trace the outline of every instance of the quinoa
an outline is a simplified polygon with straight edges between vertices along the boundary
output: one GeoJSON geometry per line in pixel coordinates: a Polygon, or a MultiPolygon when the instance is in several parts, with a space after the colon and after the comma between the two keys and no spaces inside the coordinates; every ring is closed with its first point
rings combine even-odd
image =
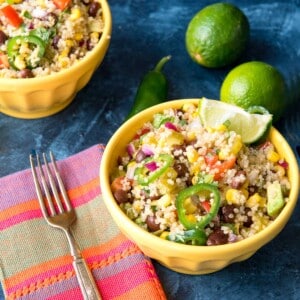
{"type": "Polygon", "coordinates": [[[97,0],[85,0],[75,1],[67,0],[63,1],[49,0],[41,0],[37,1],[27,0],[15,0],[12,4],[2,3],[0,6],[0,78],[11,78],[40,77],[55,73],[70,67],[83,58],[91,51],[100,40],[104,26],[101,5],[97,0]]]}
{"type": "Polygon", "coordinates": [[[288,164],[278,153],[271,141],[267,140],[258,145],[245,145],[242,141],[241,136],[224,125],[214,128],[206,128],[201,124],[196,105],[188,104],[179,109],[168,109],[154,115],[152,120],[144,124],[118,159],[118,165],[111,174],[111,186],[114,197],[128,217],[146,230],[162,238],[181,243],[200,245],[217,245],[237,242],[258,233],[272,223],[288,200],[290,185],[287,175],[288,164]],[[269,208],[271,197],[268,191],[272,185],[278,185],[283,203],[274,215],[269,208]]]}

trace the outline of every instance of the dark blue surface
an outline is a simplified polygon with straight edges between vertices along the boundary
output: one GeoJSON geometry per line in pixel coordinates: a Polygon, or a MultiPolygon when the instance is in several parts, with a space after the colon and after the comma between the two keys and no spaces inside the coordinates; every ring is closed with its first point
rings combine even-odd
{"type": "MultiPolygon", "coordinates": [[[[170,81],[169,100],[174,99],[206,96],[208,98],[218,99],[220,86],[230,68],[213,70],[203,68],[191,61],[185,49],[184,37],[187,24],[194,14],[213,1],[171,0],[115,0],[110,2],[113,18],[113,29],[111,45],[103,63],[94,75],[89,85],[82,90],[71,105],[63,111],[51,117],[35,120],[19,120],[0,114],[0,177],[28,167],[28,155],[32,149],[43,150],[52,149],[60,160],[98,143],[105,143],[122,122],[131,105],[138,85],[144,73],[152,68],[161,57],[171,53],[172,59],[165,67],[164,71],[170,81]]],[[[290,221],[280,235],[245,262],[232,265],[221,271],[210,275],[192,276],[175,273],[155,263],[157,271],[169,299],[300,299],[300,241],[299,204],[290,221]]],[[[230,1],[239,6],[248,17],[251,29],[251,35],[248,48],[238,63],[251,60],[259,60],[272,64],[281,71],[287,82],[288,109],[285,117],[275,124],[295,150],[300,144],[300,1],[242,1],[230,1]]]]}

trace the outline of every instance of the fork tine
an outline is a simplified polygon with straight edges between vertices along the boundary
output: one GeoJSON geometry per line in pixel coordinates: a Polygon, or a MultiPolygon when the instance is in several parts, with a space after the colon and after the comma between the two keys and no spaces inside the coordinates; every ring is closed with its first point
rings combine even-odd
{"type": "MultiPolygon", "coordinates": [[[[33,174],[34,182],[38,198],[42,211],[44,217],[47,218],[48,214],[47,208],[46,208],[44,200],[42,191],[41,190],[41,186],[37,176],[36,167],[34,162],[34,158],[36,159],[37,163],[37,168],[38,168],[41,175],[43,188],[47,199],[51,198],[49,191],[46,185],[45,184],[45,180],[42,169],[40,163],[39,157],[36,153],[35,155],[30,155],[30,162],[32,174],[33,174]]],[[[55,214],[55,210],[52,201],[48,201],[51,214],[53,215],[55,214]]]]}
{"type": "Polygon", "coordinates": [[[58,184],[59,187],[67,209],[69,212],[72,208],[71,203],[70,204],[69,198],[65,189],[64,185],[57,167],[55,158],[51,150],[50,152],[50,156],[53,168],[58,184]]]}
{"type": "MultiPolygon", "coordinates": [[[[55,201],[56,204],[58,208],[60,214],[61,213],[64,211],[64,209],[61,202],[60,197],[57,190],[56,186],[55,181],[51,173],[46,155],[47,154],[43,153],[43,158],[46,172],[51,188],[55,201]]],[[[50,199],[51,201],[51,198],[50,199]]]]}

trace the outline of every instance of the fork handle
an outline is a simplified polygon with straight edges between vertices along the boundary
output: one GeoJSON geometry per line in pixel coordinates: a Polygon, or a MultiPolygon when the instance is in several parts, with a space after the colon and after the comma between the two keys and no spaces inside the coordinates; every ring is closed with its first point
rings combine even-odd
{"type": "Polygon", "coordinates": [[[84,300],[101,300],[101,297],[98,291],[98,288],[95,282],[91,272],[87,265],[85,261],[82,257],[75,257],[73,262],[73,266],[75,270],[80,287],[82,294],[83,294],[84,300]]]}

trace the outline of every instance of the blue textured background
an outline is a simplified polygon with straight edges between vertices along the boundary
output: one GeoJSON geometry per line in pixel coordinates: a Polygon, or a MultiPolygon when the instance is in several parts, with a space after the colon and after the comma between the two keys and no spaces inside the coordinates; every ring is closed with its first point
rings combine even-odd
{"type": "MultiPolygon", "coordinates": [[[[170,82],[169,99],[203,97],[218,99],[221,83],[232,66],[228,68],[212,70],[203,68],[191,61],[185,49],[184,38],[187,24],[196,12],[214,1],[170,0],[115,0],[110,2],[113,19],[113,29],[111,45],[103,63],[94,75],[91,81],[77,96],[71,105],[63,111],[51,117],[35,120],[19,120],[0,114],[0,177],[28,167],[28,155],[32,149],[43,150],[52,148],[59,160],[97,143],[105,143],[122,122],[131,105],[138,85],[145,72],[151,69],[162,56],[172,54],[172,60],[165,66],[164,71],[170,82]]],[[[292,218],[280,235],[245,262],[232,265],[221,271],[210,275],[192,276],[175,273],[155,263],[157,271],[169,299],[300,299],[300,247],[299,204],[292,218]]],[[[288,91],[287,96],[289,105],[285,117],[275,124],[291,144],[294,150],[300,146],[300,1],[242,1],[230,1],[241,8],[249,19],[251,30],[251,35],[248,48],[237,64],[245,61],[259,60],[272,64],[281,71],[286,80],[288,91]]]]}

